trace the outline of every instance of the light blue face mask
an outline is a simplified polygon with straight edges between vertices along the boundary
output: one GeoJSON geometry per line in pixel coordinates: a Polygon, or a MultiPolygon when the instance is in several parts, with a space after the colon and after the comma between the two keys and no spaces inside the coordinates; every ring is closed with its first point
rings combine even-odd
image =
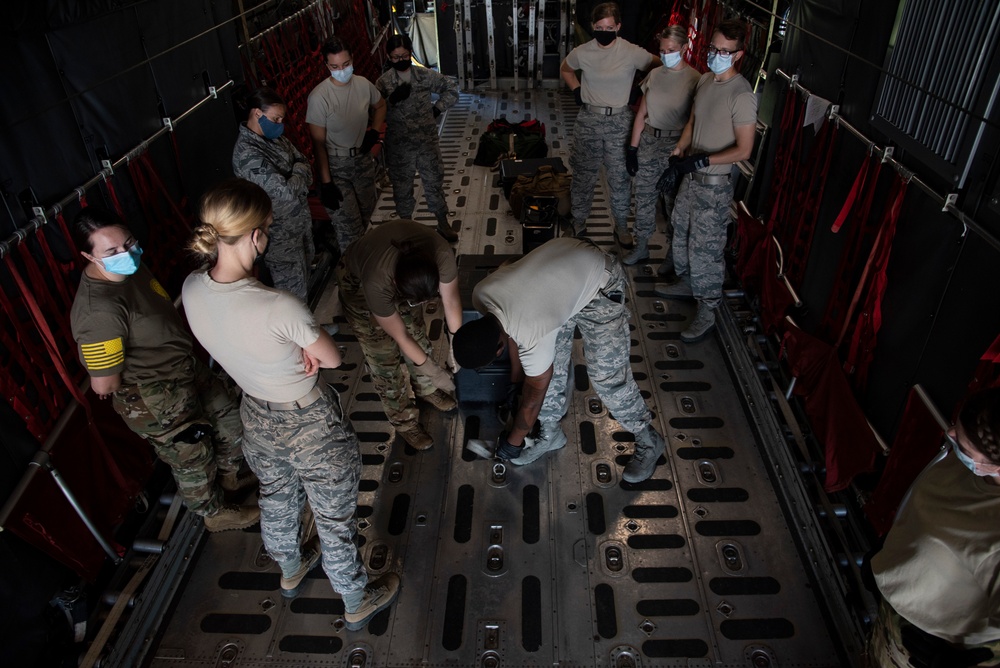
{"type": "Polygon", "coordinates": [[[719,75],[723,74],[732,67],[732,54],[723,56],[723,55],[717,53],[715,54],[709,54],[707,58],[707,66],[714,74],[719,75]]]}
{"type": "MultiPolygon", "coordinates": [[[[956,456],[963,465],[977,476],[982,477],[997,477],[997,472],[985,470],[987,466],[977,462],[970,457],[952,440],[952,448],[956,456]]],[[[990,467],[994,469],[997,467],[990,467]]]]}
{"type": "Polygon", "coordinates": [[[127,251],[103,258],[102,263],[107,272],[118,275],[129,276],[136,272],[140,263],[140,257],[143,252],[137,243],[127,251]]]}
{"type": "Polygon", "coordinates": [[[667,68],[672,68],[678,65],[681,61],[681,51],[676,51],[678,52],[663,54],[665,53],[661,53],[661,58],[663,65],[667,68]]]}
{"type": "Polygon", "coordinates": [[[352,65],[351,65],[338,70],[331,70],[331,76],[338,82],[343,84],[349,82],[353,74],[354,69],[352,65]]]}

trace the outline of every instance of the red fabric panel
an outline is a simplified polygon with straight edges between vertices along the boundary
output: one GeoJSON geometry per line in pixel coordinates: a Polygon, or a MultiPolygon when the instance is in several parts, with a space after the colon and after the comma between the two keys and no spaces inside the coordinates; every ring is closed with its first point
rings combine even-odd
{"type": "Polygon", "coordinates": [[[826,343],[798,329],[789,328],[784,337],[784,343],[793,375],[798,378],[793,393],[801,398],[814,433],[825,452],[826,474],[824,489],[828,492],[838,491],[848,486],[855,475],[872,470],[879,447],[862,411],[854,397],[833,347],[826,343]]]}
{"type": "Polygon", "coordinates": [[[769,334],[784,330],[786,326],[784,319],[787,309],[795,302],[785,284],[778,276],[778,259],[777,246],[773,239],[768,239],[769,243],[765,244],[761,288],[761,319],[765,332],[769,334]]]}
{"type": "MultiPolygon", "coordinates": [[[[109,401],[98,401],[93,404],[93,417],[102,424],[104,439],[118,467],[124,471],[129,482],[126,487],[122,487],[99,452],[103,447],[94,440],[84,411],[78,409],[50,453],[52,465],[57,469],[80,504],[104,537],[123,555],[125,550],[112,541],[115,526],[120,523],[132,505],[132,500],[151,473],[154,460],[151,446],[130,431],[114,412],[109,401]]],[[[46,470],[38,473],[11,515],[6,526],[21,538],[71,568],[82,577],[92,581],[96,578],[105,560],[104,552],[74,511],[46,470]]]]}
{"type": "Polygon", "coordinates": [[[967,396],[979,390],[997,386],[1000,382],[1000,335],[999,335],[981,357],[968,389],[967,396]]]}
{"type": "Polygon", "coordinates": [[[884,535],[893,523],[897,509],[909,487],[927,464],[937,453],[941,447],[943,432],[915,391],[911,389],[903,415],[884,470],[876,488],[864,508],[865,513],[878,535],[884,535]]]}
{"type": "Polygon", "coordinates": [[[737,236],[735,241],[738,251],[735,270],[744,288],[755,294],[759,292],[760,288],[761,276],[764,270],[763,264],[764,256],[758,251],[768,236],[764,224],[759,220],[751,216],[742,203],[737,209],[737,236]]]}
{"type": "Polygon", "coordinates": [[[836,280],[832,288],[819,329],[825,339],[840,346],[845,325],[851,318],[850,308],[856,287],[862,247],[865,239],[873,236],[880,220],[871,220],[870,213],[881,169],[881,160],[873,156],[866,156],[859,170],[859,174],[840,214],[832,229],[836,233],[841,223],[846,226],[843,232],[847,234],[836,273],[836,280]]]}
{"type": "Polygon", "coordinates": [[[785,274],[794,285],[801,286],[818,222],[818,213],[825,189],[834,148],[838,136],[839,124],[829,122],[825,122],[814,144],[808,161],[803,171],[810,176],[804,190],[804,201],[793,218],[789,223],[791,232],[792,240],[785,244],[785,274]]]}
{"type": "MultiPolygon", "coordinates": [[[[865,270],[866,276],[871,270],[871,280],[866,297],[861,306],[845,363],[845,371],[854,374],[854,384],[859,390],[866,387],[868,370],[874,357],[874,351],[882,321],[881,307],[888,282],[888,266],[894,237],[900,212],[907,188],[907,181],[897,174],[887,202],[879,235],[869,257],[868,265],[865,270]]],[[[859,290],[863,290],[865,278],[863,277],[859,290]]]]}

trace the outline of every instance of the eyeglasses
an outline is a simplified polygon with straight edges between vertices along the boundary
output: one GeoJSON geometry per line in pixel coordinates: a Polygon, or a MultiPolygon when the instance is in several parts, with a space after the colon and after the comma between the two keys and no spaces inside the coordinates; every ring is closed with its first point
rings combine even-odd
{"type": "Polygon", "coordinates": [[[708,55],[720,55],[724,57],[728,56],[743,50],[741,49],[732,50],[724,49],[720,49],[710,44],[707,48],[708,55]]]}
{"type": "Polygon", "coordinates": [[[390,55],[388,59],[392,62],[400,62],[410,60],[413,54],[408,53],[400,56],[394,55],[390,55]]]}

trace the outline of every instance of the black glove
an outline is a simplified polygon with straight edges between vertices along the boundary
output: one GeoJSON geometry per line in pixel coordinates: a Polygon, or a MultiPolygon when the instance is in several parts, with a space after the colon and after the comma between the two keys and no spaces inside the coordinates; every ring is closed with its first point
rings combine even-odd
{"type": "Polygon", "coordinates": [[[582,97],[582,87],[578,87],[573,90],[574,97],[575,101],[578,106],[582,106],[584,103],[582,97]]]}
{"type": "Polygon", "coordinates": [[[677,171],[679,175],[684,175],[701,169],[709,165],[709,155],[702,153],[689,156],[676,162],[672,165],[677,171]]]}
{"type": "Polygon", "coordinates": [[[343,199],[343,195],[335,183],[320,183],[320,200],[325,207],[333,211],[338,210],[343,199]]]}
{"type": "Polygon", "coordinates": [[[630,89],[630,95],[628,104],[631,106],[637,105],[639,101],[642,96],[642,92],[640,88],[635,86],[630,89]]]}
{"type": "Polygon", "coordinates": [[[630,146],[626,146],[626,169],[629,175],[634,177],[638,172],[639,168],[638,163],[638,147],[630,146]]]}
{"type": "Polygon", "coordinates": [[[360,149],[360,153],[364,154],[370,152],[373,147],[379,142],[380,135],[378,131],[374,129],[368,129],[365,133],[360,149]]]}
{"type": "Polygon", "coordinates": [[[511,382],[508,386],[504,400],[497,405],[497,417],[501,424],[506,425],[510,418],[516,413],[519,403],[519,397],[523,383],[521,382],[511,382]]]}
{"type": "Polygon", "coordinates": [[[993,653],[987,648],[967,649],[959,649],[942,639],[927,633],[905,621],[901,628],[901,639],[904,647],[910,654],[909,664],[917,668],[969,668],[989,659],[993,658],[993,653]]]}
{"type": "Polygon", "coordinates": [[[677,169],[677,165],[682,159],[675,156],[669,158],[668,166],[661,175],[657,183],[657,191],[668,197],[673,197],[677,189],[677,181],[680,175],[677,169]]]}
{"type": "Polygon", "coordinates": [[[432,106],[432,112],[435,119],[439,117],[440,116],[442,112],[438,107],[434,106],[432,106]]]}
{"type": "Polygon", "coordinates": [[[411,90],[411,85],[405,82],[397,86],[389,96],[387,100],[389,104],[394,105],[405,100],[410,96],[411,90]]]}

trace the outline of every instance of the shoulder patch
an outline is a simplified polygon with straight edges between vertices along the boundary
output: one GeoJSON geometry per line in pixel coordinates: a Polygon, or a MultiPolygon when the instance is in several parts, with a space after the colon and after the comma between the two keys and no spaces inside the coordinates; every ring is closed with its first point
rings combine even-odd
{"type": "Polygon", "coordinates": [[[171,301],[168,293],[167,292],[158,281],[157,279],[153,278],[150,281],[150,288],[157,294],[169,301],[171,301]]]}
{"type": "Polygon", "coordinates": [[[107,341],[88,344],[81,344],[80,348],[86,366],[89,371],[104,370],[123,364],[124,358],[123,342],[121,336],[107,341]]]}

